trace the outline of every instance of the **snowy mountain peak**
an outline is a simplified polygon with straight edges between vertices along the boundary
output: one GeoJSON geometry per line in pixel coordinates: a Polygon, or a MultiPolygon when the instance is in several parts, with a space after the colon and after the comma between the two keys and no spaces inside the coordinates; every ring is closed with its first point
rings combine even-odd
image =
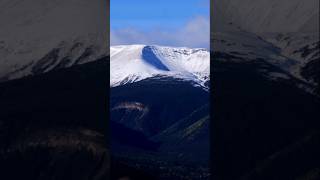
{"type": "Polygon", "coordinates": [[[54,69],[66,68],[71,66],[88,62],[104,57],[108,56],[109,52],[108,41],[109,41],[107,23],[109,20],[107,2],[102,0],[92,0],[90,1],[82,0],[3,0],[0,3],[0,82],[48,72],[54,69]]]}
{"type": "Polygon", "coordinates": [[[199,48],[195,49],[180,47],[170,47],[151,45],[152,46],[144,45],[125,45],[121,46],[112,46],[110,50],[110,72],[111,70],[110,86],[117,86],[142,80],[148,78],[158,76],[163,76],[176,78],[178,79],[191,81],[196,84],[204,87],[204,83],[209,79],[210,63],[210,54],[208,50],[199,48]]]}

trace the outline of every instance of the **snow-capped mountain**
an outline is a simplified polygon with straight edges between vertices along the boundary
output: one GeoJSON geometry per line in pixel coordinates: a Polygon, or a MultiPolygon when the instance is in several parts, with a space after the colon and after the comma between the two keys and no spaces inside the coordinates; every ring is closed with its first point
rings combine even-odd
{"type": "Polygon", "coordinates": [[[89,1],[83,0],[32,0],[28,1],[18,0],[1,0],[0,6],[0,81],[4,81],[23,77],[29,75],[37,74],[47,72],[56,69],[67,67],[92,61],[109,54],[108,43],[108,33],[107,24],[109,20],[107,14],[109,9],[105,0],[93,0],[89,1]]]}
{"type": "Polygon", "coordinates": [[[110,99],[109,103],[110,111],[110,119],[109,127],[112,129],[110,137],[111,149],[114,159],[122,164],[135,168],[144,172],[159,172],[158,179],[162,179],[162,173],[171,179],[184,179],[179,177],[185,177],[205,179],[209,176],[209,169],[207,163],[209,156],[208,149],[209,151],[209,111],[208,107],[209,91],[210,59],[210,54],[208,50],[199,48],[193,49],[182,47],[168,47],[153,45],[123,45],[119,46],[112,46],[110,50],[110,99]],[[195,164],[199,167],[189,172],[189,164],[195,164]],[[148,168],[140,169],[147,164],[148,168]],[[159,168],[163,164],[167,165],[163,168],[159,168]],[[117,159],[121,156],[121,160],[117,159]]]}
{"type": "Polygon", "coordinates": [[[305,84],[309,84],[311,88],[301,84],[297,85],[308,91],[318,91],[319,79],[318,67],[320,55],[319,52],[319,0],[313,0],[301,1],[295,0],[224,0],[213,2],[213,15],[211,27],[212,34],[211,35],[213,51],[234,57],[227,59],[246,63],[250,62],[257,63],[264,61],[282,70],[282,72],[269,72],[262,68],[261,71],[272,79],[290,79],[291,76],[300,80],[305,84]]]}
{"type": "Polygon", "coordinates": [[[123,46],[115,46],[111,47],[110,56],[110,86],[112,87],[134,82],[153,77],[159,77],[163,76],[167,77],[171,77],[183,80],[191,81],[198,86],[206,87],[205,83],[209,80],[210,66],[210,54],[208,50],[204,49],[194,49],[186,48],[140,45],[125,45],[123,46]]]}
{"type": "Polygon", "coordinates": [[[279,38],[275,38],[275,35],[264,36],[244,31],[234,31],[233,33],[227,32],[215,32],[212,40],[214,51],[213,61],[220,61],[228,63],[249,64],[260,64],[260,67],[256,69],[260,74],[273,81],[295,81],[295,85],[300,88],[313,94],[316,94],[318,82],[317,65],[312,63],[317,63],[319,59],[319,40],[311,38],[308,33],[304,36],[293,35],[295,34],[276,36],[279,38]],[[309,40],[304,39],[305,37],[310,38],[309,40]]]}

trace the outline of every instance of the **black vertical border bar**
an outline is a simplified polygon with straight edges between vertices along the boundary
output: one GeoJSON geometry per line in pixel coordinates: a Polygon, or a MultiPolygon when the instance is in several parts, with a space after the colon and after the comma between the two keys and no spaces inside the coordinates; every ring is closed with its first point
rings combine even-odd
{"type": "Polygon", "coordinates": [[[110,100],[110,40],[110,0],[104,0],[106,1],[107,11],[106,17],[107,17],[106,29],[107,37],[107,50],[108,48],[107,56],[107,60],[106,65],[107,63],[107,70],[106,68],[107,74],[107,84],[106,82],[107,89],[106,87],[107,90],[105,98],[106,100],[106,107],[105,105],[106,111],[106,133],[105,140],[107,145],[108,153],[107,155],[109,160],[107,168],[108,174],[109,175],[108,179],[111,179],[111,154],[110,135],[110,128],[109,124],[110,118],[110,106],[109,108],[110,100]]]}
{"type": "Polygon", "coordinates": [[[213,105],[214,100],[213,91],[214,93],[214,88],[213,63],[213,38],[213,25],[214,27],[213,20],[213,1],[215,0],[210,0],[210,36],[209,34],[210,42],[209,48],[210,54],[210,88],[209,86],[210,93],[209,98],[210,96],[210,120],[209,127],[210,133],[209,131],[210,137],[210,141],[209,145],[210,151],[210,164],[209,162],[211,177],[210,175],[210,179],[214,179],[215,171],[214,154],[215,156],[214,147],[214,136],[215,138],[214,129],[214,118],[213,120],[214,114],[214,103],[213,105]]]}

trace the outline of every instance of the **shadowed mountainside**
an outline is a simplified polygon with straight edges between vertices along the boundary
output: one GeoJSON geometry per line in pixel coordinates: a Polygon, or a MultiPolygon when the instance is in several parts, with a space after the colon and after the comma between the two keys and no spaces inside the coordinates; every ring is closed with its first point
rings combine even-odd
{"type": "Polygon", "coordinates": [[[209,93],[200,87],[194,87],[190,81],[185,81],[169,77],[158,76],[137,82],[111,88],[110,96],[111,120],[110,120],[112,161],[120,167],[124,168],[124,172],[120,169],[112,169],[113,176],[126,173],[127,169],[135,169],[149,175],[151,174],[157,179],[202,179],[208,179],[210,175],[208,166],[209,154],[209,93]]]}
{"type": "Polygon", "coordinates": [[[108,84],[108,57],[90,63],[84,64],[39,75],[6,82],[0,84],[0,157],[1,179],[37,179],[41,180],[54,179],[84,179],[106,179],[108,176],[109,162],[109,151],[107,146],[108,112],[108,84]]]}
{"type": "Polygon", "coordinates": [[[213,119],[211,128],[212,134],[212,155],[213,174],[216,179],[226,180],[237,179],[249,180],[266,179],[297,179],[295,178],[307,179],[310,173],[319,178],[319,162],[320,158],[317,152],[320,150],[319,138],[320,118],[320,114],[319,110],[320,104],[319,100],[316,96],[309,94],[298,88],[294,85],[297,80],[293,78],[287,79],[270,79],[264,76],[261,72],[261,68],[265,69],[269,72],[273,71],[278,68],[267,63],[262,59],[258,61],[243,61],[235,56],[229,56],[221,52],[217,52],[212,54],[212,64],[213,68],[212,73],[213,80],[212,115],[213,119]]]}

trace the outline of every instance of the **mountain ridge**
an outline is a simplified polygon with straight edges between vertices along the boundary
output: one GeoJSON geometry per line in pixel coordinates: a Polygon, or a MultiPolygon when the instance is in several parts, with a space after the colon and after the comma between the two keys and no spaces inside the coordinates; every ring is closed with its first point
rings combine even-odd
{"type": "Polygon", "coordinates": [[[16,0],[12,1],[6,0],[0,1],[0,36],[0,82],[14,79],[18,79],[26,76],[49,72],[54,69],[69,67],[75,65],[93,61],[106,56],[109,54],[108,41],[109,41],[107,25],[109,19],[107,16],[109,9],[106,1],[100,0],[94,0],[89,2],[82,0],[70,0],[66,1],[60,0],[48,1],[34,0],[28,1],[16,0]],[[37,67],[35,71],[32,67],[37,67]]]}
{"type": "Polygon", "coordinates": [[[113,87],[129,83],[140,81],[147,78],[159,76],[169,77],[173,77],[177,79],[189,81],[193,82],[199,86],[206,87],[204,84],[209,80],[210,62],[210,55],[209,51],[203,48],[170,47],[153,45],[131,45],[111,46],[110,49],[110,86],[113,87]]]}

